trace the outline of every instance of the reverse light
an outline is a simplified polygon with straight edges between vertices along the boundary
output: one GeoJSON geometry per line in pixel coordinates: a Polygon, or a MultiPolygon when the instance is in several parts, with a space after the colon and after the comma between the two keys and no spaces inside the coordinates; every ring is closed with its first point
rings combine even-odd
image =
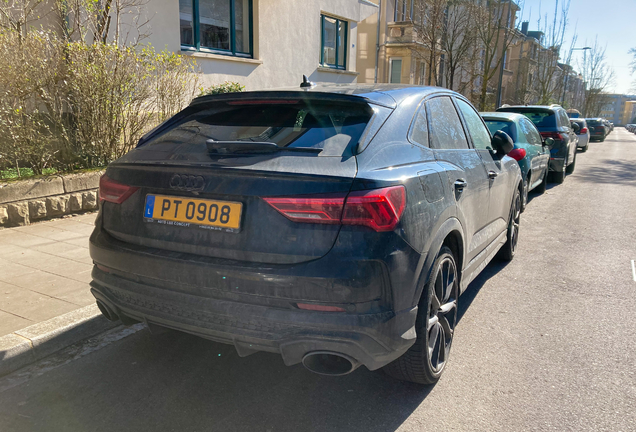
{"type": "Polygon", "coordinates": [[[522,148],[516,148],[511,151],[508,155],[517,161],[521,161],[526,155],[526,150],[522,148]]]}
{"type": "Polygon", "coordinates": [[[117,182],[104,175],[100,178],[99,189],[99,195],[100,201],[106,201],[121,204],[140,188],[134,187],[117,182]]]}
{"type": "Polygon", "coordinates": [[[263,198],[266,202],[286,217],[295,222],[354,225],[366,226],[378,232],[391,231],[397,226],[406,205],[406,193],[403,186],[395,186],[379,189],[351,192],[347,197],[346,194],[263,198]]]}

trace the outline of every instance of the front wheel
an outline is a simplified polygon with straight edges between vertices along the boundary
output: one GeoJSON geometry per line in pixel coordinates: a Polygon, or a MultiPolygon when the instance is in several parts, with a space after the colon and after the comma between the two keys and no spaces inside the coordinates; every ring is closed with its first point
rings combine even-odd
{"type": "Polygon", "coordinates": [[[536,191],[541,194],[545,193],[547,189],[548,178],[549,172],[547,166],[545,172],[543,179],[543,180],[540,185],[536,187],[536,191]]]}
{"type": "Polygon", "coordinates": [[[528,174],[528,178],[523,182],[523,194],[521,204],[521,212],[524,212],[527,206],[530,183],[530,174],[528,174]]]}
{"type": "Polygon", "coordinates": [[[383,368],[388,375],[397,379],[427,385],[437,383],[448,361],[458,313],[459,280],[455,256],[450,248],[443,246],[434,262],[430,278],[426,284],[419,304],[415,327],[417,336],[416,341],[406,353],[383,368]]]}
{"type": "Polygon", "coordinates": [[[509,261],[513,259],[516,252],[519,232],[521,199],[519,190],[516,189],[511,208],[507,232],[507,238],[506,242],[499,252],[499,255],[502,260],[509,261]]]}

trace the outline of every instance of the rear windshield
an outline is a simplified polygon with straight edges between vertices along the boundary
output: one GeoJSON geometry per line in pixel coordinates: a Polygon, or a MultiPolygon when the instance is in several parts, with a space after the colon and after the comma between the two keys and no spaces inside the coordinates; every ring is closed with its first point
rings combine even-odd
{"type": "Polygon", "coordinates": [[[523,114],[529,118],[540,131],[543,131],[549,129],[555,129],[557,126],[556,120],[556,116],[554,112],[549,110],[539,110],[508,108],[507,108],[498,111],[513,112],[523,114]]]}
{"type": "Polygon", "coordinates": [[[506,133],[511,137],[514,142],[517,142],[517,134],[516,127],[515,123],[511,121],[501,120],[494,120],[484,119],[485,122],[492,135],[499,130],[500,130],[506,133]]]}
{"type": "Polygon", "coordinates": [[[586,121],[589,126],[594,126],[601,125],[601,122],[597,120],[591,119],[587,119],[586,121]]]}
{"type": "Polygon", "coordinates": [[[205,145],[207,140],[220,141],[269,142],[281,147],[294,148],[316,148],[323,149],[322,156],[342,156],[345,150],[357,143],[372,114],[372,109],[365,103],[350,103],[303,100],[275,101],[235,100],[237,101],[218,102],[209,108],[196,112],[185,118],[168,130],[142,144],[142,148],[159,144],[188,145],[205,145]]]}

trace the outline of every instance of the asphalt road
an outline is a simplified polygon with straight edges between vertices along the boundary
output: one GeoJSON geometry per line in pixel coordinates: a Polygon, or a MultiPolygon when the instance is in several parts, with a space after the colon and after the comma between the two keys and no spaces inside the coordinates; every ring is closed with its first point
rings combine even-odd
{"type": "Polygon", "coordinates": [[[491,264],[460,299],[462,312],[448,368],[440,382],[431,389],[394,381],[381,373],[360,369],[342,378],[321,377],[305,371],[301,366],[285,367],[278,356],[262,352],[240,359],[231,347],[173,332],[153,336],[142,326],[114,332],[72,348],[29,369],[0,380],[0,430],[5,431],[101,431],[124,430],[163,431],[451,431],[636,431],[636,283],[631,261],[636,259],[636,137],[618,127],[604,143],[591,143],[589,152],[578,154],[576,169],[561,186],[552,185],[544,196],[534,195],[522,219],[518,254],[509,265],[491,264]]]}

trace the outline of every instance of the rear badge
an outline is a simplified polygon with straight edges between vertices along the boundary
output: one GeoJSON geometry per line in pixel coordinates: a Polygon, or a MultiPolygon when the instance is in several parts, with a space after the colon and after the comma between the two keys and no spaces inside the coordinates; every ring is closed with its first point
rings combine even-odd
{"type": "Polygon", "coordinates": [[[203,191],[205,184],[205,179],[201,176],[188,175],[174,174],[171,178],[169,184],[170,188],[183,191],[203,191]]]}

